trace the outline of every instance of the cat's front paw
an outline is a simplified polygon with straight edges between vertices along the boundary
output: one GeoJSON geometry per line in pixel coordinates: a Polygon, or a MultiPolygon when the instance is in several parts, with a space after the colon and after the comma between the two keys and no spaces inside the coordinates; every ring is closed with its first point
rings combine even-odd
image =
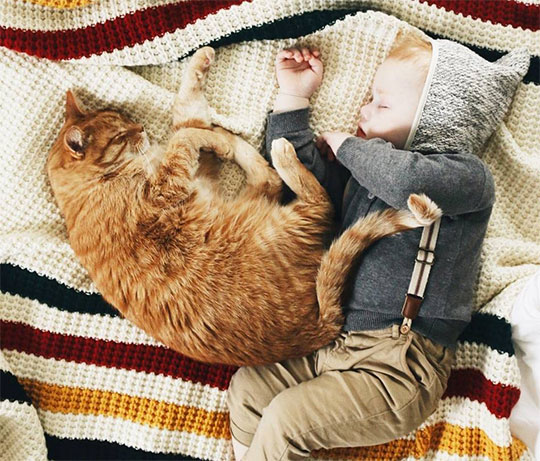
{"type": "Polygon", "coordinates": [[[213,146],[213,150],[216,156],[223,160],[234,160],[234,147],[226,136],[221,135],[217,134],[216,137],[216,141],[213,146]]]}

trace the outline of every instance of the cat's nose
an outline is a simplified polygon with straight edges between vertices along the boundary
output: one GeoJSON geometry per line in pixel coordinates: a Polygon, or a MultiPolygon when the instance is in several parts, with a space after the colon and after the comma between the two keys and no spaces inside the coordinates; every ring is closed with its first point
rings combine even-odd
{"type": "Polygon", "coordinates": [[[142,124],[136,123],[134,123],[130,125],[127,131],[127,134],[130,136],[136,135],[140,133],[144,132],[144,128],[142,124]]]}

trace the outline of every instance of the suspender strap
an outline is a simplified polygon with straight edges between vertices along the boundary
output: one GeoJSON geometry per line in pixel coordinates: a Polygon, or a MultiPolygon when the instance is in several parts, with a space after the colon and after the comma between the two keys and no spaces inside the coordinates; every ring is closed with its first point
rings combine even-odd
{"type": "Polygon", "coordinates": [[[424,227],[411,279],[406,297],[402,309],[402,314],[404,317],[400,330],[402,334],[406,334],[410,329],[412,322],[417,316],[419,312],[428,280],[431,267],[434,263],[435,259],[435,254],[434,252],[440,228],[441,219],[440,218],[429,226],[424,227]]]}

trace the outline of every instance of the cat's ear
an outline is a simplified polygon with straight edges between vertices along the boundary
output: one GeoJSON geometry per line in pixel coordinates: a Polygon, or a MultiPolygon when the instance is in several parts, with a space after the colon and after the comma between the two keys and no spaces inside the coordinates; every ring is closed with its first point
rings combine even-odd
{"type": "Polygon", "coordinates": [[[78,118],[84,115],[84,113],[80,106],[80,103],[78,102],[76,97],[72,91],[68,90],[66,94],[66,119],[78,118]]]}
{"type": "Polygon", "coordinates": [[[84,148],[85,150],[84,133],[80,128],[76,126],[71,126],[64,135],[64,141],[67,148],[72,157],[78,160],[84,159],[84,148]]]}

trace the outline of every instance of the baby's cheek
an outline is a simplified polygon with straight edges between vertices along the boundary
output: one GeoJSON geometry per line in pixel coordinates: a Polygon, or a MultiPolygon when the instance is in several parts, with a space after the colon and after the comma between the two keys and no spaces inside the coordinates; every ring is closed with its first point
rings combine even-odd
{"type": "Polygon", "coordinates": [[[409,132],[409,128],[407,127],[400,127],[400,128],[393,130],[388,139],[396,148],[401,149],[405,146],[406,141],[408,137],[409,132]]]}

